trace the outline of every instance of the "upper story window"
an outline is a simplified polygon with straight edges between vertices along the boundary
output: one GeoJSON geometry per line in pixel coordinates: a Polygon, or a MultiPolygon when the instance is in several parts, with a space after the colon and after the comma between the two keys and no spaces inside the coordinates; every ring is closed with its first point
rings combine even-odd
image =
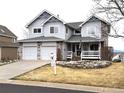
{"type": "Polygon", "coordinates": [[[74,35],[80,35],[82,33],[80,31],[74,30],[74,35]]]}
{"type": "Polygon", "coordinates": [[[88,31],[88,34],[94,35],[95,33],[96,32],[92,29],[88,31]]]}
{"type": "Polygon", "coordinates": [[[33,32],[36,33],[41,33],[41,28],[34,28],[33,32]]]}
{"type": "Polygon", "coordinates": [[[95,35],[96,28],[94,27],[88,27],[87,30],[88,30],[88,34],[91,35],[95,35]]]}
{"type": "Polygon", "coordinates": [[[52,27],[54,26],[50,27],[50,31],[51,35],[53,33],[58,33],[58,27],[52,27]]]}

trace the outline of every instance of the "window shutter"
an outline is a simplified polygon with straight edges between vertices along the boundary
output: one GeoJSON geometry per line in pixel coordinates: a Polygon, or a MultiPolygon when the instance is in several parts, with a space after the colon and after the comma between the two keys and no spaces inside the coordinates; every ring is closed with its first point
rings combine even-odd
{"type": "Polygon", "coordinates": [[[55,33],[58,33],[58,27],[54,27],[55,31],[55,33]]]}

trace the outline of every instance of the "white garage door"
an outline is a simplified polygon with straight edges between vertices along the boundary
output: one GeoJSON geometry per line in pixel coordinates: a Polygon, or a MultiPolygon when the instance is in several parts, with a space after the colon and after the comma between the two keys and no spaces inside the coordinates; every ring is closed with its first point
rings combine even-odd
{"type": "Polygon", "coordinates": [[[43,46],[45,47],[41,47],[41,59],[44,60],[50,60],[50,54],[53,53],[54,53],[56,59],[56,47],[54,46],[52,47],[48,46],[50,47],[45,46],[47,47],[43,46]]]}
{"type": "Polygon", "coordinates": [[[23,51],[21,52],[23,52],[22,57],[23,60],[37,60],[37,47],[23,47],[23,51]]]}

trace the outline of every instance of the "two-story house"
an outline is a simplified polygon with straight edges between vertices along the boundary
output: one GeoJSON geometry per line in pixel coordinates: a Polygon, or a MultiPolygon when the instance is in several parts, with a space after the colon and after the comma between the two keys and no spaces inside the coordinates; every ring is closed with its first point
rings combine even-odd
{"type": "Polygon", "coordinates": [[[14,60],[17,59],[17,51],[18,47],[16,43],[17,39],[16,35],[11,32],[7,27],[0,25],[0,60],[6,61],[10,60],[14,60]]]}
{"type": "Polygon", "coordinates": [[[26,25],[26,27],[28,30],[28,35],[29,35],[27,39],[21,40],[19,41],[20,45],[20,58],[23,60],[50,60],[50,54],[53,53],[54,53],[55,57],[57,60],[76,59],[82,59],[80,60],[87,59],[91,59],[108,60],[107,53],[108,55],[108,37],[107,33],[111,32],[110,31],[110,24],[104,20],[95,16],[93,16],[89,17],[86,21],[82,22],[77,22],[67,23],[58,17],[46,10],[44,10],[30,22],[26,25]]]}

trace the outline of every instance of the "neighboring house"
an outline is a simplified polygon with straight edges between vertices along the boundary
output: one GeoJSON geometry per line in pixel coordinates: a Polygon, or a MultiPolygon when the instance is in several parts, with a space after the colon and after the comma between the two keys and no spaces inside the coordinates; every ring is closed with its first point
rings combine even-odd
{"type": "Polygon", "coordinates": [[[90,59],[109,60],[108,53],[109,55],[108,46],[108,37],[107,33],[110,33],[110,24],[104,20],[95,16],[93,16],[89,17],[86,21],[82,22],[77,22],[67,23],[65,22],[57,16],[51,13],[46,10],[45,10],[37,16],[30,22],[26,25],[27,30],[28,28],[28,33],[29,35],[27,39],[22,40],[18,41],[20,44],[20,52],[19,50],[20,58],[23,60],[50,60],[50,53],[54,53],[55,56],[57,60],[60,60],[73,59],[71,60],[90,59]]]}
{"type": "Polygon", "coordinates": [[[14,43],[17,41],[17,38],[7,27],[0,25],[0,60],[6,61],[10,60],[14,60],[17,59],[17,44],[14,43]]]}

